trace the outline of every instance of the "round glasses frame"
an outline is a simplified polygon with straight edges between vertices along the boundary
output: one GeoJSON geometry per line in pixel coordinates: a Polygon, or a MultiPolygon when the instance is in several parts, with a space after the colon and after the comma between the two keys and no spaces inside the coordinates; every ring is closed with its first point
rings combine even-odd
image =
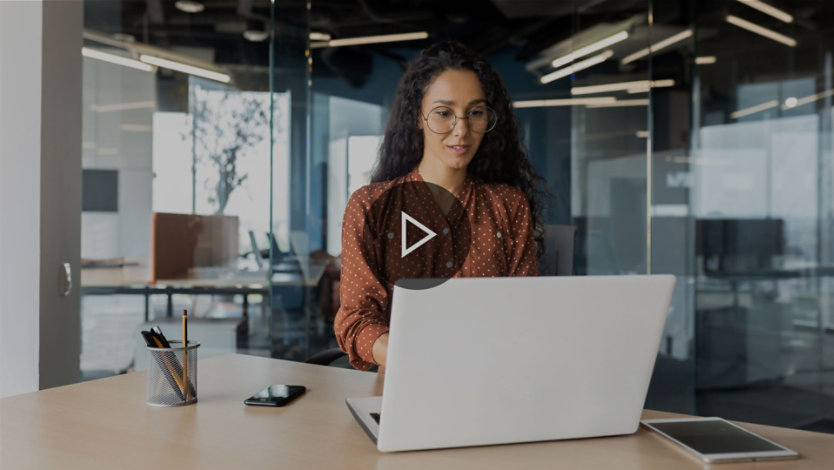
{"type": "Polygon", "coordinates": [[[429,112],[426,116],[422,116],[428,129],[437,134],[446,134],[453,131],[457,123],[458,119],[467,119],[467,125],[471,131],[484,134],[494,129],[498,120],[498,116],[494,109],[488,106],[480,106],[474,109],[486,109],[487,113],[495,117],[491,123],[488,122],[488,127],[483,131],[478,131],[474,130],[469,122],[470,115],[473,110],[468,111],[466,116],[457,116],[448,106],[438,106],[429,111],[429,112]],[[441,108],[444,108],[449,110],[453,118],[447,131],[441,131],[436,130],[429,124],[429,117],[432,113],[441,108]]]}

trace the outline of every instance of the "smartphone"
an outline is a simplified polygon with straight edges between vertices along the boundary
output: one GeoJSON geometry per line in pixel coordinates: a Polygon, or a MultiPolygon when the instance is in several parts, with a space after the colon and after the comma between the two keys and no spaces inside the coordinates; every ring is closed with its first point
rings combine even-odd
{"type": "Polygon", "coordinates": [[[791,459],[799,457],[798,453],[721,418],[683,418],[642,420],[642,424],[674,442],[690,453],[709,463],[791,459]]]}
{"type": "Polygon", "coordinates": [[[291,385],[275,384],[269,386],[248,398],[243,402],[247,405],[268,406],[279,407],[284,406],[299,396],[306,392],[306,387],[301,385],[291,385]]]}

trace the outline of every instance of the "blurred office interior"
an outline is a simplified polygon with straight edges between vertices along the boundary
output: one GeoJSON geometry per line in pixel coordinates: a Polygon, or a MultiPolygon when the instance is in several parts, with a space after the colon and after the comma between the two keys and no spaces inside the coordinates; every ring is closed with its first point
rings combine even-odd
{"type": "MultiPolygon", "coordinates": [[[[78,381],[143,368],[138,332],[148,324],[173,325],[182,309],[190,311],[203,356],[234,352],[298,360],[335,346],[331,325],[338,303],[341,216],[350,193],[368,181],[399,78],[407,62],[433,41],[459,39],[490,59],[506,82],[530,157],[553,196],[545,211],[546,224],[575,226],[574,275],[670,273],[679,277],[645,407],[834,433],[834,3],[826,0],[493,0],[450,2],[435,0],[179,0],[84,0],[79,56],[81,63],[81,169],[68,175],[81,190],[80,270],[74,265],[80,291],[78,381]]],[[[555,301],[542,308],[555,315],[570,315],[555,301]]]]}

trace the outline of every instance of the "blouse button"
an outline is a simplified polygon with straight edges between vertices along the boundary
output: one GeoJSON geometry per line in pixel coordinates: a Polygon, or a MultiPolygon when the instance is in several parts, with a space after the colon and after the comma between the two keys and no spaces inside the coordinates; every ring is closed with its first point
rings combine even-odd
{"type": "Polygon", "coordinates": [[[443,229],[442,233],[445,235],[447,235],[449,232],[449,228],[447,227],[443,229]]]}
{"type": "Polygon", "coordinates": [[[500,231],[496,233],[496,237],[500,239],[502,236],[501,232],[500,231]]]}
{"type": "Polygon", "coordinates": [[[387,235],[388,239],[392,239],[394,238],[394,234],[391,232],[390,231],[387,235]]]}
{"type": "Polygon", "coordinates": [[[445,266],[448,268],[452,268],[453,264],[451,261],[448,261],[445,266]]]}

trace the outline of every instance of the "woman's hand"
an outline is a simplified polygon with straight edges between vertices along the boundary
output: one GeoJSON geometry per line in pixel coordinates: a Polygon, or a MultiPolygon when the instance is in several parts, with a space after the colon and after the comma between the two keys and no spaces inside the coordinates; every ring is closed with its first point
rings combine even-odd
{"type": "Polygon", "coordinates": [[[380,366],[380,370],[384,369],[386,363],[387,355],[387,350],[389,333],[384,333],[375,341],[372,347],[372,354],[375,362],[380,366]]]}

